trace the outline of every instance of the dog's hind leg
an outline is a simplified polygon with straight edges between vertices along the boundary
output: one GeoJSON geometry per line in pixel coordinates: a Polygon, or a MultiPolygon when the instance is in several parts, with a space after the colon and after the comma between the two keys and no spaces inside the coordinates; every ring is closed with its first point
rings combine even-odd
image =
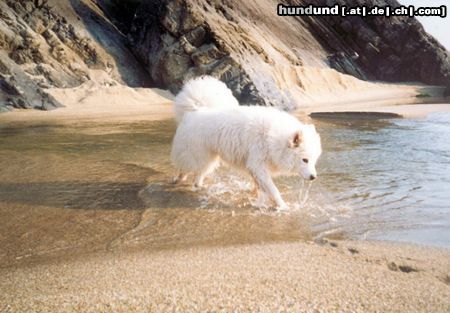
{"type": "Polygon", "coordinates": [[[188,175],[187,173],[179,172],[179,174],[173,177],[172,181],[175,185],[176,184],[180,182],[184,182],[187,179],[188,175]]]}
{"type": "Polygon", "coordinates": [[[220,164],[220,160],[218,156],[214,156],[206,163],[205,167],[198,172],[195,179],[194,187],[199,188],[203,187],[205,177],[213,172],[220,164]]]}
{"type": "Polygon", "coordinates": [[[265,192],[261,189],[258,189],[256,192],[256,199],[254,203],[254,207],[255,206],[258,208],[268,208],[270,204],[269,198],[265,192]]]}

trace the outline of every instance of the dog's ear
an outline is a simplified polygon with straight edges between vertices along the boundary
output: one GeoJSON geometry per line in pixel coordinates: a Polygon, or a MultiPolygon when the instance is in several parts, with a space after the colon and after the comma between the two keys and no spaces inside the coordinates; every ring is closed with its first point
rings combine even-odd
{"type": "Polygon", "coordinates": [[[293,148],[299,147],[303,139],[302,132],[300,131],[298,131],[290,138],[289,145],[292,149],[293,148]]]}

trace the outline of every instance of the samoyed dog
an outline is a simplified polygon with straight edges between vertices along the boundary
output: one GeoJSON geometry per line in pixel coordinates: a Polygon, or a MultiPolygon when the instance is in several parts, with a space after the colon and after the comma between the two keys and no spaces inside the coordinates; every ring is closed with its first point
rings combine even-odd
{"type": "Polygon", "coordinates": [[[210,76],[203,76],[188,81],[176,97],[174,104],[175,114],[178,124],[172,147],[171,158],[177,172],[174,182],[184,181],[190,173],[195,176],[195,187],[202,187],[205,177],[213,172],[219,165],[221,161],[248,172],[252,178],[259,195],[274,202],[279,210],[284,210],[288,209],[272,179],[272,175],[299,174],[306,180],[314,180],[317,176],[315,165],[321,153],[321,144],[320,137],[313,125],[303,124],[292,115],[274,108],[255,106],[241,106],[224,83],[210,76]]]}

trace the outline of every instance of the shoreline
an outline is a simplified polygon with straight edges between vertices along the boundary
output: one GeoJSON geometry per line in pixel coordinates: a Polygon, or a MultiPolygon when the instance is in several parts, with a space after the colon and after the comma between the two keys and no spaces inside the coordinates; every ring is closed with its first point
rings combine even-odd
{"type": "MultiPolygon", "coordinates": [[[[72,108],[60,108],[50,111],[24,110],[15,110],[0,114],[0,122],[4,125],[21,123],[25,124],[32,123],[40,124],[51,123],[73,123],[94,121],[100,121],[104,123],[113,122],[127,122],[150,121],[165,120],[172,119],[173,115],[170,100],[143,106],[127,106],[119,109],[127,109],[127,112],[117,112],[118,107],[113,110],[116,112],[109,112],[102,108],[86,108],[78,112],[72,108]]],[[[300,118],[307,117],[314,119],[386,119],[395,118],[418,119],[426,118],[429,114],[438,113],[450,112],[450,103],[438,103],[422,104],[418,103],[416,104],[408,104],[384,106],[369,108],[355,106],[349,107],[334,106],[315,109],[298,109],[292,113],[300,118]]]]}
{"type": "MultiPolygon", "coordinates": [[[[440,312],[450,311],[450,249],[417,245],[401,242],[320,239],[313,243],[307,239],[290,242],[280,241],[267,243],[181,246],[176,248],[152,249],[146,245],[133,248],[121,247],[111,250],[82,251],[59,256],[46,255],[36,260],[20,260],[0,269],[0,311],[121,312],[172,311],[180,308],[184,313],[219,309],[239,312],[284,310],[290,312],[326,310],[344,312],[391,311],[424,312],[433,311],[440,312]]],[[[171,102],[174,97],[165,90],[132,88],[121,86],[84,85],[78,88],[52,90],[54,96],[65,101],[66,107],[51,111],[16,111],[0,114],[0,123],[7,125],[38,123],[127,122],[164,120],[173,118],[171,102]]],[[[293,114],[310,114],[327,118],[351,118],[422,117],[431,112],[450,110],[450,104],[407,104],[395,105],[382,101],[376,104],[354,102],[349,105],[324,105],[298,110],[293,114]],[[407,116],[407,112],[415,113],[407,116]]]]}
{"type": "Polygon", "coordinates": [[[434,103],[424,104],[418,103],[416,104],[410,104],[394,105],[365,108],[342,107],[338,106],[327,108],[321,108],[317,110],[309,110],[306,114],[312,118],[318,118],[331,119],[335,118],[340,119],[352,119],[356,118],[367,119],[404,118],[426,118],[427,114],[442,112],[450,112],[450,103],[434,103]]]}
{"type": "Polygon", "coordinates": [[[169,119],[173,117],[172,106],[173,95],[168,91],[156,88],[131,88],[123,85],[109,86],[98,85],[92,82],[79,87],[68,89],[51,89],[50,92],[56,99],[64,104],[64,107],[48,111],[16,109],[12,111],[0,114],[0,122],[5,123],[22,123],[33,122],[37,123],[56,122],[62,122],[67,123],[84,121],[121,122],[147,120],[151,121],[169,119]]]}
{"type": "MultiPolygon", "coordinates": [[[[112,121],[119,122],[169,119],[173,117],[172,106],[174,95],[168,91],[156,88],[132,88],[117,84],[110,86],[100,82],[91,81],[75,88],[66,89],[50,88],[49,93],[65,106],[49,111],[17,109],[0,114],[0,121],[4,124],[34,122],[38,123],[53,122],[63,122],[68,123],[82,121],[94,121],[101,120],[105,122],[112,121]]],[[[318,97],[312,102],[306,101],[304,106],[291,112],[300,117],[305,116],[325,118],[368,118],[372,119],[383,118],[424,118],[430,113],[450,111],[450,99],[442,97],[443,88],[438,86],[427,86],[414,84],[392,85],[375,84],[371,89],[318,97]],[[416,95],[424,93],[428,96],[421,99],[416,95]]]]}
{"type": "Polygon", "coordinates": [[[326,308],[332,311],[347,312],[360,312],[375,311],[444,312],[450,310],[450,250],[380,241],[333,241],[323,240],[319,244],[311,242],[277,243],[216,247],[199,247],[151,252],[144,249],[132,252],[124,251],[99,253],[85,258],[67,261],[58,261],[27,267],[0,269],[3,279],[0,283],[0,303],[11,311],[58,311],[62,308],[67,312],[105,312],[122,311],[133,312],[174,310],[182,308],[185,313],[219,308],[241,312],[252,310],[272,311],[282,309],[292,312],[303,311],[310,312],[326,308]]]}

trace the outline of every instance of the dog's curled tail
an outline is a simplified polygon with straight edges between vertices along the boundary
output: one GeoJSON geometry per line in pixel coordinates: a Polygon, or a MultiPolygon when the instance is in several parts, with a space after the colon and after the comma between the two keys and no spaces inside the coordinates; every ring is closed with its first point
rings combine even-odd
{"type": "Polygon", "coordinates": [[[176,97],[174,102],[175,114],[178,124],[182,120],[184,115],[189,112],[198,110],[202,108],[217,108],[238,106],[239,104],[235,97],[232,94],[231,90],[221,81],[211,76],[201,76],[188,81],[183,87],[176,97]]]}

